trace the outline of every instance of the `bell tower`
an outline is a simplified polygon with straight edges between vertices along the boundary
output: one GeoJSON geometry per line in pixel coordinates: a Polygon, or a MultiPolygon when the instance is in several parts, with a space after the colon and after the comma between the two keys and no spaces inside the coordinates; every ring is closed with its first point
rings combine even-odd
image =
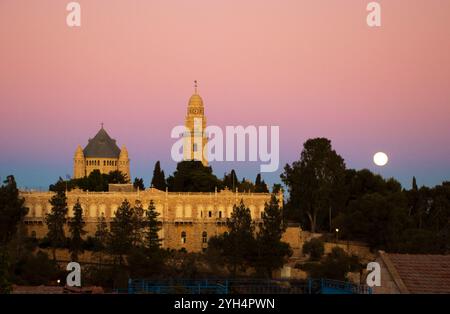
{"type": "Polygon", "coordinates": [[[184,160],[196,160],[201,161],[204,166],[207,166],[208,164],[205,148],[208,140],[205,132],[206,126],[206,118],[204,114],[204,108],[203,101],[198,92],[198,86],[197,81],[194,81],[194,94],[190,97],[187,110],[187,115],[185,121],[185,126],[188,131],[184,137],[183,154],[184,160]]]}
{"type": "Polygon", "coordinates": [[[73,178],[77,179],[78,178],[82,178],[86,175],[85,158],[83,151],[80,145],[79,144],[74,155],[73,163],[74,167],[73,172],[73,178]]]}

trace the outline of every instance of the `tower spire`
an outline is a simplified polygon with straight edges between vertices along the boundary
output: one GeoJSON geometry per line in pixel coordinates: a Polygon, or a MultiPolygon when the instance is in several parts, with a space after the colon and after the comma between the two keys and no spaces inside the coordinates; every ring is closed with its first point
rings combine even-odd
{"type": "Polygon", "coordinates": [[[194,80],[194,94],[195,94],[199,93],[197,92],[198,84],[197,80],[194,80]]]}

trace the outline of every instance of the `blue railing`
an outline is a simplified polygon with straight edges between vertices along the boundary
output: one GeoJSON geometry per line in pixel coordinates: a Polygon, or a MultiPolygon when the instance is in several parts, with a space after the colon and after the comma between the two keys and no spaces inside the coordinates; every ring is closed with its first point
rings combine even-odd
{"type": "Polygon", "coordinates": [[[290,280],[245,279],[212,279],[190,280],[179,279],[159,280],[129,279],[127,290],[115,290],[119,293],[138,294],[231,294],[235,293],[248,294],[317,294],[371,294],[373,290],[365,285],[360,285],[347,282],[325,279],[310,279],[300,281],[290,280]]]}

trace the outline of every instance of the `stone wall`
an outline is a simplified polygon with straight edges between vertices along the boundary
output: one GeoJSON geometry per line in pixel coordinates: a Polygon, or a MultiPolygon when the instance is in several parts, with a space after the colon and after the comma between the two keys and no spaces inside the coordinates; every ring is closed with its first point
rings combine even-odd
{"type": "MultiPolygon", "coordinates": [[[[238,205],[242,199],[250,209],[252,217],[257,224],[261,222],[261,218],[265,203],[270,200],[270,193],[235,193],[227,190],[209,193],[185,193],[165,192],[155,189],[149,189],[144,191],[128,192],[85,192],[78,190],[74,190],[67,193],[68,217],[73,217],[73,205],[79,200],[84,214],[88,235],[94,235],[99,217],[103,214],[108,222],[112,220],[118,207],[126,199],[133,205],[136,201],[140,201],[146,209],[152,199],[159,214],[159,218],[162,222],[161,234],[163,247],[178,249],[184,248],[189,251],[201,251],[206,245],[207,240],[212,236],[223,233],[226,229],[226,219],[230,217],[234,205],[238,205]]],[[[45,214],[51,211],[50,198],[55,194],[51,192],[22,192],[21,196],[25,198],[25,206],[29,208],[29,212],[25,219],[29,234],[41,239],[48,232],[44,220],[45,214]]]]}

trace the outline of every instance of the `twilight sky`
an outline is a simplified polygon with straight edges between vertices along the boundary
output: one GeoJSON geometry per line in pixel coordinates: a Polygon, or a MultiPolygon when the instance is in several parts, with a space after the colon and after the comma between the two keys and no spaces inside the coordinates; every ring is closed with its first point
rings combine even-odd
{"type": "MultiPolygon", "coordinates": [[[[304,140],[313,137],[328,137],[339,154],[345,158],[347,166],[358,169],[368,168],[387,177],[393,176],[409,188],[412,176],[416,175],[419,185],[434,185],[450,178],[450,0],[382,0],[382,27],[375,29],[366,25],[366,6],[369,0],[148,0],[81,0],[81,29],[66,26],[67,0],[0,0],[0,178],[13,173],[22,187],[46,188],[60,176],[72,173],[72,159],[77,144],[85,146],[89,137],[94,137],[102,121],[110,135],[128,148],[131,160],[131,174],[145,179],[149,183],[155,161],[160,159],[167,174],[176,167],[170,156],[170,149],[175,140],[170,138],[171,128],[184,122],[187,102],[193,91],[193,80],[199,80],[199,91],[204,99],[208,125],[278,125],[280,129],[280,167],[278,172],[262,175],[271,184],[277,181],[285,163],[298,159],[304,140]],[[390,162],[384,169],[374,166],[372,157],[377,150],[389,154],[390,162]]],[[[255,178],[260,163],[212,163],[215,174],[220,175],[234,167],[241,176],[255,178]]]]}

